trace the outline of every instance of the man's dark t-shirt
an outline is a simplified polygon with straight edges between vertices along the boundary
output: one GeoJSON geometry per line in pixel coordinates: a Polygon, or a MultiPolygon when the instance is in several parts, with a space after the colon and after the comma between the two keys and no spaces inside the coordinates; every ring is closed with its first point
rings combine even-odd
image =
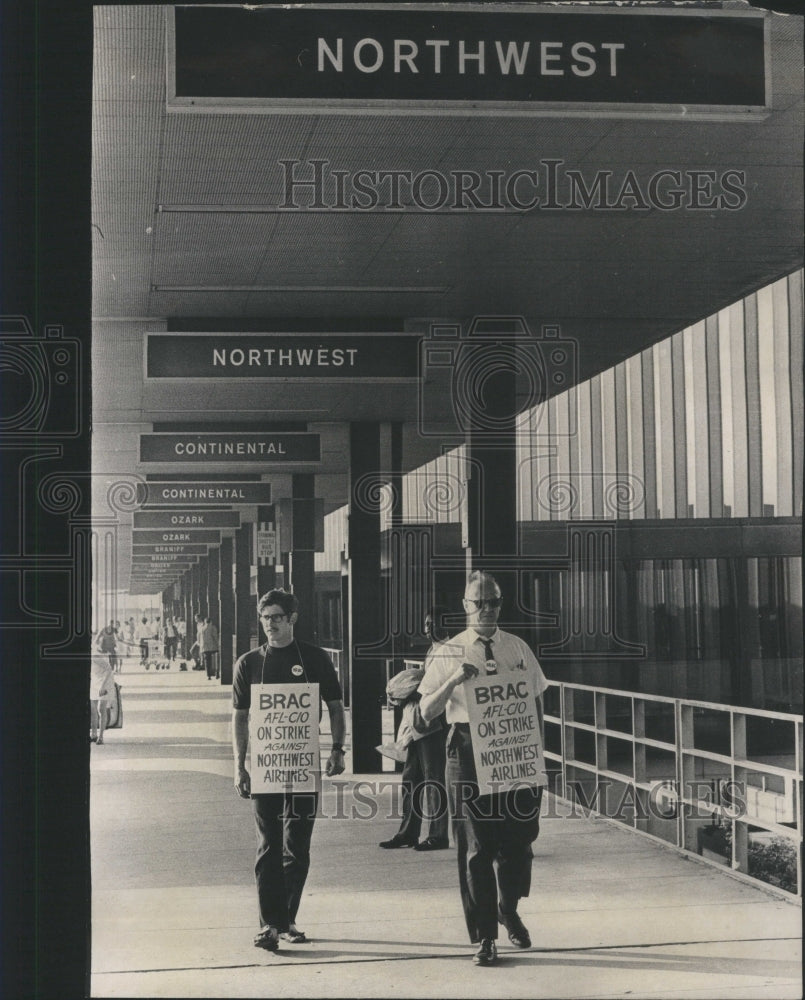
{"type": "Polygon", "coordinates": [[[328,654],[321,648],[306,642],[294,639],[289,645],[282,647],[271,647],[267,643],[241,656],[234,665],[233,690],[233,707],[238,710],[249,709],[251,705],[251,684],[318,683],[321,700],[325,702],[342,700],[342,692],[336,671],[328,654]]]}

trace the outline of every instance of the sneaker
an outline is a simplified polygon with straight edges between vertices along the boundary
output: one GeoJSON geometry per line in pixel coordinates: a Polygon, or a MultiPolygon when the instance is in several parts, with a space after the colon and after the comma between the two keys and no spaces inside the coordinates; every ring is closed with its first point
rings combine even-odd
{"type": "Polygon", "coordinates": [[[279,946],[279,937],[276,927],[267,926],[262,928],[260,932],[254,937],[254,945],[265,950],[274,952],[278,950],[279,946]]]}
{"type": "Polygon", "coordinates": [[[305,933],[292,924],[287,931],[279,933],[279,937],[286,942],[293,944],[305,943],[307,940],[305,933]]]}
{"type": "Polygon", "coordinates": [[[485,938],[481,940],[478,950],[473,957],[474,964],[481,966],[490,966],[496,963],[498,958],[495,939],[485,938]]]}

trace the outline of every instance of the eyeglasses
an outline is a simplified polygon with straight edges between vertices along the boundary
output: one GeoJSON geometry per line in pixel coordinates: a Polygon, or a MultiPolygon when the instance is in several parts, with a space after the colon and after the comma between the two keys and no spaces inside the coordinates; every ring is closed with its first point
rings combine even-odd
{"type": "Polygon", "coordinates": [[[268,615],[264,614],[261,614],[260,617],[262,621],[272,624],[277,624],[283,620],[284,618],[289,617],[284,613],[277,613],[268,615]]]}
{"type": "Polygon", "coordinates": [[[501,598],[494,598],[478,600],[470,599],[465,599],[466,603],[473,606],[478,612],[485,608],[491,610],[498,609],[501,605],[501,598]]]}

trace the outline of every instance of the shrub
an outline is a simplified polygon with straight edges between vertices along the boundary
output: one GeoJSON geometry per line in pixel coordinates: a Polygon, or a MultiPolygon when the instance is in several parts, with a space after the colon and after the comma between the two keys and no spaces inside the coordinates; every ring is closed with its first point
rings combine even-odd
{"type": "Polygon", "coordinates": [[[775,836],[768,842],[750,841],[748,853],[748,868],[749,874],[763,881],[794,893],[797,891],[797,857],[795,845],[785,837],[775,836]]]}

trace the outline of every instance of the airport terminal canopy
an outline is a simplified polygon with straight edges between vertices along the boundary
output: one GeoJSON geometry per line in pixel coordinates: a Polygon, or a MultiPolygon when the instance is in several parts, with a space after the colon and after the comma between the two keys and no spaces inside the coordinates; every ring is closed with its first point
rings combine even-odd
{"type": "MultiPolygon", "coordinates": [[[[295,432],[353,421],[400,421],[413,431],[403,457],[404,471],[434,457],[441,442],[415,434],[422,383],[439,372],[423,371],[418,341],[439,321],[466,327],[474,316],[523,316],[534,332],[551,323],[578,346],[573,378],[586,379],[802,265],[802,21],[744,4],[559,4],[257,6],[96,6],[92,170],[95,469],[144,473],[138,437],[153,428],[274,426],[295,432]]],[[[325,431],[321,482],[329,507],[346,500],[338,432],[325,431]]]]}

